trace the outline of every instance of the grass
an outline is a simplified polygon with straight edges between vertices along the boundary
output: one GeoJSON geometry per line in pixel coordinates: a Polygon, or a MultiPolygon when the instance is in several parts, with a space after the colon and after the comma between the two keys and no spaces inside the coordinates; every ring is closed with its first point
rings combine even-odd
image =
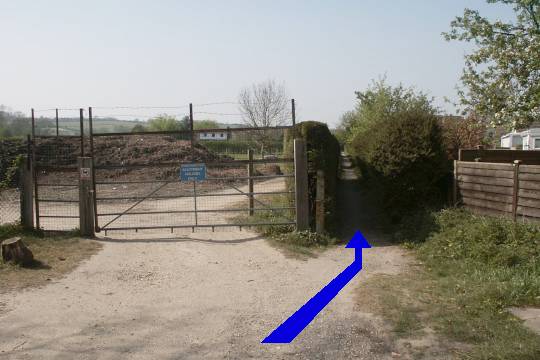
{"type": "MultiPolygon", "coordinates": [[[[540,359],[540,337],[524,327],[521,321],[509,314],[507,309],[512,306],[540,306],[540,228],[534,225],[516,223],[505,219],[473,215],[465,210],[449,209],[438,213],[420,215],[425,221],[406,221],[408,227],[415,227],[421,236],[412,236],[408,228],[400,232],[407,241],[408,247],[414,249],[420,262],[406,273],[398,276],[375,276],[368,281],[362,293],[370,292],[382,306],[378,310],[390,323],[396,336],[408,339],[421,336],[425,329],[433,329],[438,339],[436,347],[459,358],[468,359],[540,359]]],[[[436,357],[431,353],[427,357],[436,357]]]]}
{"type": "Polygon", "coordinates": [[[44,236],[40,233],[23,231],[21,227],[17,225],[4,225],[0,227],[0,241],[15,236],[20,236],[25,244],[32,252],[34,256],[34,262],[31,266],[25,267],[20,266],[10,263],[4,263],[0,261],[0,292],[4,293],[29,287],[41,286],[49,282],[60,278],[72,271],[83,261],[95,254],[101,249],[102,245],[95,241],[78,238],[77,233],[70,233],[52,236],[44,236]]]}
{"type": "MultiPolygon", "coordinates": [[[[335,244],[336,239],[324,234],[319,234],[308,231],[297,232],[294,225],[275,225],[271,226],[255,225],[262,223],[278,223],[290,221],[295,216],[290,210],[276,210],[272,211],[256,211],[253,216],[241,215],[232,219],[237,223],[254,224],[253,229],[257,232],[267,237],[271,245],[276,247],[285,252],[285,255],[297,258],[301,258],[316,257],[318,251],[330,245],[335,244]]],[[[276,208],[290,206],[290,201],[287,196],[281,195],[265,195],[263,196],[258,196],[257,200],[269,207],[276,208]]],[[[256,207],[263,207],[259,202],[256,207]]],[[[241,207],[246,207],[244,203],[241,207]]]]}

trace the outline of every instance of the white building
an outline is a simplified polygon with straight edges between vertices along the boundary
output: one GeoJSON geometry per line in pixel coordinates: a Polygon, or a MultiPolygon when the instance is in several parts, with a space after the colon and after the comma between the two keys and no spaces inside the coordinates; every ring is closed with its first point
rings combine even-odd
{"type": "Polygon", "coordinates": [[[519,132],[514,132],[501,136],[501,147],[511,149],[536,150],[540,150],[540,128],[534,128],[519,132]]]}
{"type": "Polygon", "coordinates": [[[199,139],[202,140],[212,140],[223,141],[228,140],[228,132],[226,131],[213,131],[209,132],[203,132],[199,133],[199,139]]]}

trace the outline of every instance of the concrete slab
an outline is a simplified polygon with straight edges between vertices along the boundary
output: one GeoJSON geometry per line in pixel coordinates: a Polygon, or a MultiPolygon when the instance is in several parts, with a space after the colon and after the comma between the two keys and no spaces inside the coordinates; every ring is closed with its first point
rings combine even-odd
{"type": "Polygon", "coordinates": [[[509,311],[515,316],[523,320],[525,326],[526,326],[535,332],[540,335],[540,308],[510,308],[509,311]]]}

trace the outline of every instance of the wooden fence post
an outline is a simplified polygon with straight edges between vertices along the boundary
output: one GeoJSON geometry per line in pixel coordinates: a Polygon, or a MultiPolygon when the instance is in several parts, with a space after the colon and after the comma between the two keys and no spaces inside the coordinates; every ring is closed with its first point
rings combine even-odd
{"type": "Polygon", "coordinates": [[[519,160],[515,160],[514,163],[514,167],[513,188],[513,193],[512,212],[512,216],[514,221],[518,220],[517,219],[518,202],[519,198],[519,172],[521,161],[519,160]]]}
{"type": "Polygon", "coordinates": [[[248,174],[248,187],[249,197],[248,195],[249,203],[249,216],[253,216],[254,214],[254,194],[253,196],[254,188],[254,182],[253,178],[254,174],[253,153],[253,149],[248,149],[248,170],[247,168],[248,174]]]}
{"type": "Polygon", "coordinates": [[[308,172],[307,155],[304,139],[294,139],[294,154],[295,176],[295,192],[296,214],[296,226],[298,231],[302,231],[309,230],[309,209],[308,186],[308,172]]]}
{"type": "Polygon", "coordinates": [[[21,223],[24,229],[33,229],[34,227],[33,193],[34,188],[33,179],[33,173],[31,157],[27,155],[20,167],[20,199],[21,223]]]}
{"type": "Polygon", "coordinates": [[[316,187],[316,232],[320,234],[324,233],[325,229],[325,175],[323,170],[317,170],[316,187]]]}
{"type": "Polygon", "coordinates": [[[93,177],[92,172],[93,172],[92,161],[92,157],[78,157],[79,183],[79,206],[80,228],[81,236],[88,237],[95,237],[95,232],[94,222],[93,185],[92,181],[93,177]]]}
{"type": "Polygon", "coordinates": [[[454,208],[456,205],[457,207],[458,201],[458,170],[459,162],[456,160],[454,160],[453,182],[452,198],[454,208]]]}

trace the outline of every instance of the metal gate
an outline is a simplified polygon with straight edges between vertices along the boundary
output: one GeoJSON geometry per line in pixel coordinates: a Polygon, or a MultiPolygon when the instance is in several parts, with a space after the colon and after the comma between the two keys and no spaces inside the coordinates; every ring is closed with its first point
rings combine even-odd
{"type": "Polygon", "coordinates": [[[61,112],[57,109],[49,109],[37,111],[37,117],[33,108],[31,113],[32,137],[27,140],[30,145],[27,156],[32,160],[34,195],[35,228],[46,230],[59,231],[73,230],[79,228],[79,180],[77,162],[77,158],[85,155],[85,144],[83,136],[83,109],[66,109],[61,112]],[[69,127],[76,133],[71,135],[61,134],[58,129],[69,127]],[[56,133],[46,126],[51,122],[50,118],[56,119],[56,133]]]}
{"type": "Polygon", "coordinates": [[[33,160],[35,217],[37,227],[47,230],[67,230],[86,227],[87,211],[82,215],[86,194],[86,170],[89,175],[95,231],[107,231],[158,229],[209,229],[239,227],[282,226],[294,228],[297,224],[294,162],[292,149],[285,150],[287,133],[294,126],[258,127],[236,127],[193,130],[193,110],[190,104],[189,115],[184,118],[189,130],[113,132],[94,131],[93,108],[88,108],[88,115],[85,120],[83,109],[60,109],[64,112],[73,111],[63,121],[57,108],[42,111],[55,111],[56,127],[49,117],[37,119],[32,109],[32,146],[29,151],[33,160]],[[92,169],[81,168],[86,156],[92,169]],[[195,165],[200,169],[195,175],[187,168],[195,165]],[[46,122],[53,123],[49,128],[46,122]]]}
{"type": "Polygon", "coordinates": [[[111,133],[94,133],[92,127],[92,113],[90,109],[90,151],[94,164],[94,220],[96,231],[109,231],[159,229],[188,229],[192,231],[202,228],[212,229],[231,227],[274,226],[294,226],[296,222],[295,211],[294,160],[284,155],[283,149],[285,133],[289,126],[265,128],[239,128],[149,132],[111,133]],[[181,173],[195,164],[199,170],[195,175],[182,177],[181,173]],[[264,150],[254,151],[262,141],[266,142],[264,150]]]}

